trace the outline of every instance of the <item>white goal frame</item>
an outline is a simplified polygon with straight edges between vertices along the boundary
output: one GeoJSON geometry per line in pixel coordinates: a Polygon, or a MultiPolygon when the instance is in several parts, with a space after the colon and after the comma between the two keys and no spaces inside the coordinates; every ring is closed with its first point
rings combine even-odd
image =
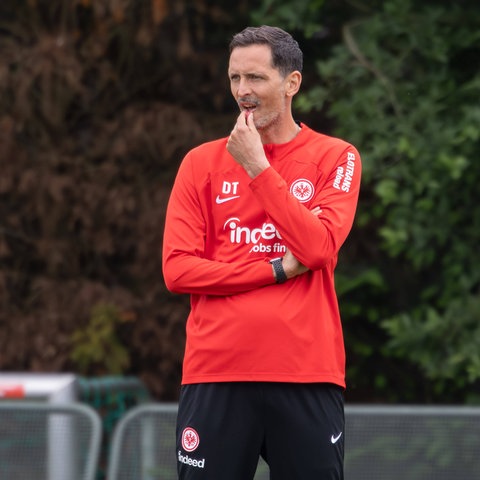
{"type": "MultiPolygon", "coordinates": [[[[43,373],[1,372],[0,377],[0,400],[6,400],[44,402],[55,405],[73,403],[78,401],[78,383],[77,378],[74,374],[64,373],[43,373]]],[[[48,476],[49,480],[63,480],[72,478],[73,468],[76,451],[72,421],[64,416],[52,415],[48,422],[48,476]]]]}

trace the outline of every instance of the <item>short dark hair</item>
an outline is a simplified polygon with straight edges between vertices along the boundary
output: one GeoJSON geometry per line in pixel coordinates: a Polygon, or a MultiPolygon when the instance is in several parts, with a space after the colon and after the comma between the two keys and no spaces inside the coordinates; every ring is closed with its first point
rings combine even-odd
{"type": "Polygon", "coordinates": [[[296,40],[288,33],[277,27],[264,25],[259,27],[247,27],[242,31],[234,35],[230,43],[230,54],[236,47],[245,47],[257,44],[262,44],[270,46],[272,54],[272,59],[273,67],[278,69],[283,77],[285,77],[292,72],[296,70],[301,72],[303,67],[303,54],[296,40]]]}

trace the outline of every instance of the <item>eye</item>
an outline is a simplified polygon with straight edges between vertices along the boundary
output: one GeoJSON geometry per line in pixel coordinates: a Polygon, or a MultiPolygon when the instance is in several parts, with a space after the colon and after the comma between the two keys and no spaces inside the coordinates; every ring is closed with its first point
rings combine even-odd
{"type": "Polygon", "coordinates": [[[239,79],[239,75],[237,74],[234,74],[230,75],[230,81],[233,82],[238,81],[239,79]]]}

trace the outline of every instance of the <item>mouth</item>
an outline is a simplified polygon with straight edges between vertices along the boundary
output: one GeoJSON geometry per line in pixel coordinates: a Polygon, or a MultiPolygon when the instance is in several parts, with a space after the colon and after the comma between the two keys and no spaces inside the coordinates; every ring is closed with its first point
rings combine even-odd
{"type": "Polygon", "coordinates": [[[256,110],[259,105],[258,102],[248,101],[244,101],[240,100],[238,103],[241,110],[242,111],[252,112],[256,110]]]}

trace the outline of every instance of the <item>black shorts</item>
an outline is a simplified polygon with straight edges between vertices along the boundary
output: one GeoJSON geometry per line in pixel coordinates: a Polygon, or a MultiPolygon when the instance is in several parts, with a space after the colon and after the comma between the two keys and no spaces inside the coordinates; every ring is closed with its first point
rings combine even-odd
{"type": "Polygon", "coordinates": [[[233,382],[184,385],[181,391],[177,424],[177,444],[176,452],[179,480],[253,480],[260,454],[270,467],[270,480],[343,480],[344,434],[344,400],[342,387],[330,384],[303,384],[251,382],[233,382]]]}

